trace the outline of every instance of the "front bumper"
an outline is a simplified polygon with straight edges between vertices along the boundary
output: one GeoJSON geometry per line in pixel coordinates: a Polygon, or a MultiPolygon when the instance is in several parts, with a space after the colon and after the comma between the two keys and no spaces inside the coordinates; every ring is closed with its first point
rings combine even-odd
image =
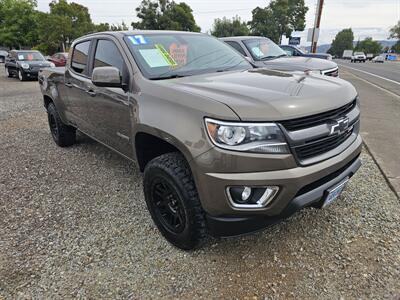
{"type": "Polygon", "coordinates": [[[258,231],[268,226],[279,222],[289,217],[296,212],[303,208],[312,206],[320,208],[322,207],[325,194],[328,189],[340,183],[346,178],[351,178],[361,166],[361,160],[357,157],[343,168],[329,176],[320,180],[320,184],[316,183],[316,187],[312,189],[308,187],[302,189],[289,203],[280,214],[273,216],[269,216],[265,217],[261,216],[237,217],[214,217],[206,214],[208,229],[211,235],[221,237],[235,236],[258,231]]]}
{"type": "MultiPolygon", "coordinates": [[[[359,157],[362,145],[361,137],[357,136],[356,140],[345,150],[336,156],[316,164],[305,167],[294,167],[281,170],[275,170],[264,172],[240,173],[199,173],[195,175],[202,205],[207,215],[208,225],[210,233],[217,236],[229,236],[247,233],[258,230],[285,218],[304,207],[317,203],[323,198],[325,190],[347,177],[351,177],[361,165],[359,157]],[[280,191],[270,205],[264,208],[253,210],[239,209],[232,207],[226,193],[226,187],[239,185],[254,186],[279,186],[280,191]]],[[[199,157],[195,160],[200,166],[203,158],[199,157]]],[[[204,155],[213,156],[212,152],[204,155]]],[[[211,159],[207,158],[207,163],[211,159]]]]}
{"type": "Polygon", "coordinates": [[[38,76],[39,70],[38,70],[22,69],[23,74],[27,77],[30,78],[37,78],[38,76]]]}

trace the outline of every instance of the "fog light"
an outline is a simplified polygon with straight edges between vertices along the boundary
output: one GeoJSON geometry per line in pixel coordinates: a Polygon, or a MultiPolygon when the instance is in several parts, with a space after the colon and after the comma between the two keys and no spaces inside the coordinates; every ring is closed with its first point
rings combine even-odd
{"type": "Polygon", "coordinates": [[[242,195],[242,199],[244,202],[248,200],[251,195],[252,189],[249,187],[245,187],[243,191],[241,197],[242,195]]]}
{"type": "Polygon", "coordinates": [[[256,187],[242,186],[237,186],[233,187],[228,187],[227,189],[228,197],[230,201],[232,206],[236,208],[255,209],[263,208],[270,204],[275,197],[279,190],[279,187],[275,186],[256,187]]]}

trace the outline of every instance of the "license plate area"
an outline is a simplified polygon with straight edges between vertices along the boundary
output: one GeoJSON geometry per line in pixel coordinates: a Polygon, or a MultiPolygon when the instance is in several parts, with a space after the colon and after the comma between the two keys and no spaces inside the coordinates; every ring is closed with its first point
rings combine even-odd
{"type": "Polygon", "coordinates": [[[334,202],[340,195],[344,189],[346,185],[349,180],[349,177],[344,178],[341,182],[330,188],[326,191],[326,195],[323,203],[322,208],[325,208],[334,202]]]}

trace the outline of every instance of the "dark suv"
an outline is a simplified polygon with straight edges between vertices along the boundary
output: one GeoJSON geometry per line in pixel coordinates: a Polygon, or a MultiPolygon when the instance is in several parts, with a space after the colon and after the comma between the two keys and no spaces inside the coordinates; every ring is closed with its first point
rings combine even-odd
{"type": "Polygon", "coordinates": [[[47,67],[56,67],[52,62],[48,62],[44,57],[39,51],[29,50],[12,50],[9,54],[6,59],[5,68],[5,72],[7,77],[11,77],[15,76],[19,78],[20,81],[24,81],[28,79],[32,79],[37,78],[39,71],[40,70],[47,67]]]}

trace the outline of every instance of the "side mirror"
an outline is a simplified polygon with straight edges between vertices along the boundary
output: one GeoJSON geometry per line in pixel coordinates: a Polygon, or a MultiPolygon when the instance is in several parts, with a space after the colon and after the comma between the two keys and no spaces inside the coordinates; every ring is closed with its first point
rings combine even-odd
{"type": "Polygon", "coordinates": [[[120,73],[118,69],[114,67],[104,66],[106,67],[97,67],[93,70],[91,79],[94,85],[101,87],[109,87],[122,88],[122,78],[120,73]]]}

